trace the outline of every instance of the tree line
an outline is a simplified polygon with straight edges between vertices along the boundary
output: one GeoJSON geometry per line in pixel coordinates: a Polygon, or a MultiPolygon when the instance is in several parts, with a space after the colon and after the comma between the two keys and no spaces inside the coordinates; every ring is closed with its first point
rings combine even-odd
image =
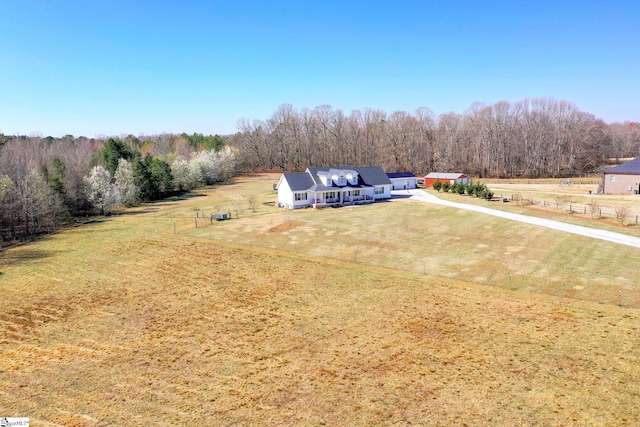
{"type": "Polygon", "coordinates": [[[389,171],[410,171],[420,174],[432,171],[445,172],[461,172],[478,177],[553,177],[582,175],[597,172],[608,159],[640,156],[640,125],[636,123],[607,124],[590,113],[583,112],[572,102],[542,98],[522,100],[514,103],[503,101],[488,105],[476,103],[463,114],[447,113],[437,116],[424,106],[413,113],[397,111],[390,114],[374,109],[355,110],[348,115],[327,105],[297,110],[288,104],[281,105],[270,118],[263,120],[242,119],[238,123],[238,132],[228,141],[241,151],[245,169],[268,171],[302,171],[311,166],[342,165],[379,165],[389,171]]]}
{"type": "Polygon", "coordinates": [[[523,100],[513,103],[502,101],[490,105],[476,104],[462,114],[447,113],[437,116],[424,106],[412,113],[397,111],[389,114],[375,109],[354,110],[348,115],[327,105],[297,110],[288,104],[282,104],[268,120],[239,120],[237,133],[227,138],[217,135],[162,134],[141,139],[132,135],[118,138],[89,138],[67,135],[61,138],[0,135],[0,240],[17,239],[54,228],[93,213],[106,213],[115,206],[132,206],[182,191],[228,179],[239,171],[303,171],[308,167],[334,165],[380,166],[389,171],[411,171],[418,174],[430,172],[462,172],[475,177],[565,177],[599,172],[610,158],[640,157],[640,124],[627,122],[608,124],[589,113],[581,111],[571,102],[543,98],[523,100]]]}
{"type": "Polygon", "coordinates": [[[163,134],[142,139],[130,135],[124,138],[92,139],[67,135],[63,138],[14,136],[0,135],[0,241],[12,241],[57,228],[94,213],[106,214],[116,206],[133,206],[197,187],[227,180],[237,172],[238,164],[235,153],[226,143],[226,138],[195,133],[178,135],[163,134]]]}

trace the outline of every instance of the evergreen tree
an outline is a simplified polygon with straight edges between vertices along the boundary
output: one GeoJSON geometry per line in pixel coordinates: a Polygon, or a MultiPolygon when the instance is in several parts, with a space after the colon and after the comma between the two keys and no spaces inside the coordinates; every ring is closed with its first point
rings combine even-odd
{"type": "Polygon", "coordinates": [[[131,160],[134,156],[133,152],[122,140],[111,138],[105,143],[101,153],[101,158],[104,166],[113,177],[118,166],[118,162],[121,157],[127,160],[131,160]]]}

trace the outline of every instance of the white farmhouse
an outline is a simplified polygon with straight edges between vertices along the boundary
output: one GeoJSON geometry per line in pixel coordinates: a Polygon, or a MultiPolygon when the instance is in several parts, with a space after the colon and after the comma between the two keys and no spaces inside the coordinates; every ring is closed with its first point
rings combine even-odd
{"type": "Polygon", "coordinates": [[[285,207],[291,209],[306,207],[342,206],[348,205],[372,203],[380,199],[387,199],[391,197],[392,184],[387,175],[381,167],[355,167],[343,166],[341,167],[309,168],[303,173],[287,173],[282,175],[276,187],[278,194],[278,206],[285,207]]]}

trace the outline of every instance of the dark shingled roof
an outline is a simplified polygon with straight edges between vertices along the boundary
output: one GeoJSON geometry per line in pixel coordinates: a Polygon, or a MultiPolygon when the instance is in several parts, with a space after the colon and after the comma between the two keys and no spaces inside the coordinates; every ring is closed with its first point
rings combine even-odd
{"type": "Polygon", "coordinates": [[[391,184],[389,178],[382,168],[383,167],[376,166],[374,167],[361,167],[351,168],[356,170],[360,175],[360,177],[364,183],[371,186],[380,185],[391,184]]]}
{"type": "Polygon", "coordinates": [[[416,177],[413,173],[409,172],[388,172],[387,175],[390,179],[393,178],[416,178],[416,177]]]}
{"type": "Polygon", "coordinates": [[[605,174],[623,174],[636,175],[640,175],[640,157],[635,159],[604,171],[605,174]]]}
{"type": "Polygon", "coordinates": [[[346,171],[350,170],[358,172],[359,178],[358,186],[371,186],[389,184],[390,186],[391,182],[381,166],[367,167],[339,166],[333,167],[311,167],[307,169],[317,184],[321,184],[317,174],[321,171],[325,172],[345,170],[346,171]]]}
{"type": "Polygon", "coordinates": [[[301,191],[308,190],[314,183],[309,174],[305,173],[284,173],[284,178],[287,182],[289,186],[292,191],[301,191]]]}

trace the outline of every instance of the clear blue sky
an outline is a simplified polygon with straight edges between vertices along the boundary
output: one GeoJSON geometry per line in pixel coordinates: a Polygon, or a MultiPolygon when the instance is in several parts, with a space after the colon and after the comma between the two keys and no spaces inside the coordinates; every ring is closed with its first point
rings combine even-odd
{"type": "Polygon", "coordinates": [[[7,134],[96,136],[101,135],[179,133],[227,134],[235,132],[238,119],[268,119],[283,102],[300,109],[327,104],[348,114],[354,109],[373,108],[390,113],[397,110],[412,112],[424,105],[438,114],[449,112],[463,113],[475,102],[517,101],[524,98],[551,97],[575,102],[579,108],[607,121],[640,121],[640,1],[578,1],[369,1],[254,1],[19,0],[0,0],[0,132],[7,134]]]}

